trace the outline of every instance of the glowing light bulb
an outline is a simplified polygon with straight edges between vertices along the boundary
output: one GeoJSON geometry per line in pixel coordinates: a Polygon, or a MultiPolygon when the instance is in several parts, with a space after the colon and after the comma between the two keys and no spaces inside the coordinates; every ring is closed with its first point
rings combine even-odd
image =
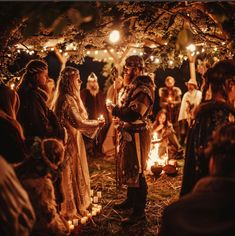
{"type": "Polygon", "coordinates": [[[113,43],[117,43],[120,39],[120,32],[118,30],[114,30],[110,33],[109,38],[110,42],[113,43]]]}
{"type": "Polygon", "coordinates": [[[190,52],[194,52],[196,50],[196,46],[193,44],[191,44],[187,46],[186,49],[190,51],[190,52]]]}

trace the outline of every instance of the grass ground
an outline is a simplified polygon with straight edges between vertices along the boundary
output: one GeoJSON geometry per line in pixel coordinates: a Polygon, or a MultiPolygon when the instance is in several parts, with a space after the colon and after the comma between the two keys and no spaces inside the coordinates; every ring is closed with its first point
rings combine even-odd
{"type": "Polygon", "coordinates": [[[118,190],[116,189],[115,172],[115,162],[113,158],[105,159],[99,158],[89,160],[89,164],[91,179],[91,186],[94,192],[102,191],[102,197],[99,203],[102,205],[102,210],[100,214],[94,217],[93,216],[85,226],[80,224],[75,229],[72,235],[87,236],[91,235],[98,236],[107,236],[112,235],[125,236],[129,235],[142,236],[147,236],[158,235],[159,228],[161,223],[161,217],[163,209],[172,202],[178,199],[179,192],[181,185],[183,160],[178,160],[178,175],[174,177],[167,176],[166,174],[161,174],[159,178],[152,175],[147,175],[148,191],[148,196],[146,210],[147,222],[139,222],[139,223],[127,228],[122,226],[120,222],[122,218],[128,216],[129,212],[120,212],[116,211],[112,208],[113,204],[124,200],[126,195],[126,188],[124,187],[118,190]]]}

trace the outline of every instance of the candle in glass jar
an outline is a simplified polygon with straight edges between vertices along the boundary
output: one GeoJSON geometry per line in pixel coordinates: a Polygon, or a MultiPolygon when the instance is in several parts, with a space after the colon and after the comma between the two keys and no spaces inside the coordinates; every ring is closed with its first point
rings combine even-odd
{"type": "Polygon", "coordinates": [[[73,225],[76,226],[78,225],[78,219],[73,219],[73,225]]]}
{"type": "Polygon", "coordinates": [[[97,211],[98,210],[94,209],[92,211],[92,216],[96,216],[97,215],[97,211]]]}
{"type": "Polygon", "coordinates": [[[72,230],[74,230],[74,225],[69,225],[69,229],[72,230]]]}
{"type": "Polygon", "coordinates": [[[98,197],[96,195],[93,199],[94,204],[95,203],[98,203],[98,197]]]}
{"type": "Polygon", "coordinates": [[[101,191],[98,191],[97,193],[97,197],[100,198],[101,198],[102,194],[101,195],[101,191]]]}
{"type": "Polygon", "coordinates": [[[88,217],[82,217],[81,220],[81,224],[86,224],[87,218],[88,217]]]}

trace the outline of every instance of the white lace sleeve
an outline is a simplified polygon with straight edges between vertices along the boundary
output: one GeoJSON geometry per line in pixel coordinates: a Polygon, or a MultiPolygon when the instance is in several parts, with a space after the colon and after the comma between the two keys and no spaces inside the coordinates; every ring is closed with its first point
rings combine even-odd
{"type": "Polygon", "coordinates": [[[67,118],[71,126],[72,126],[77,129],[81,132],[88,137],[93,138],[94,138],[99,128],[99,124],[98,121],[94,120],[92,120],[84,119],[78,109],[78,105],[74,99],[70,98],[68,98],[67,114],[67,118]]]}

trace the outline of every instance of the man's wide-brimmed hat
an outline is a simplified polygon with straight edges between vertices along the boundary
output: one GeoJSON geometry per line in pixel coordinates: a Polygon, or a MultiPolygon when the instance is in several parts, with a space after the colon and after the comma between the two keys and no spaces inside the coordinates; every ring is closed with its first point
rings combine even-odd
{"type": "Polygon", "coordinates": [[[187,84],[185,85],[192,84],[197,88],[198,88],[198,85],[196,80],[191,78],[190,77],[189,81],[188,81],[184,84],[187,84]]]}

